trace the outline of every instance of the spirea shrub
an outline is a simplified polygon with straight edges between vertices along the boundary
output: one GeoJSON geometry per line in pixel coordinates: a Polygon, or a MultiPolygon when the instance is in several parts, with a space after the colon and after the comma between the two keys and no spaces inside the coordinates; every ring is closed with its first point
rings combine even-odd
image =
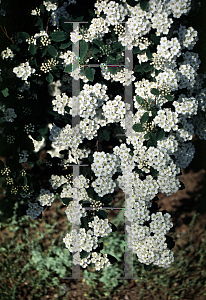
{"type": "Polygon", "coordinates": [[[129,238],[129,246],[137,256],[140,263],[167,268],[174,260],[172,249],[175,245],[167,235],[173,226],[170,220],[171,215],[165,211],[158,212],[157,202],[157,193],[164,193],[169,196],[185,186],[179,182],[180,168],[187,168],[194,156],[195,150],[192,140],[194,133],[201,139],[206,139],[205,116],[206,90],[202,88],[205,76],[197,72],[201,62],[198,54],[192,51],[198,39],[198,33],[193,27],[180,24],[191,10],[191,0],[149,0],[95,1],[57,1],[45,1],[38,7],[33,7],[30,12],[31,18],[35,20],[36,34],[31,35],[27,30],[15,33],[10,39],[11,44],[1,53],[1,73],[0,77],[1,99],[1,144],[0,155],[6,158],[6,163],[0,161],[2,186],[6,189],[6,197],[15,197],[16,201],[22,198],[29,202],[29,209],[25,213],[36,219],[42,212],[44,206],[50,206],[57,199],[67,206],[66,213],[69,222],[80,225],[80,230],[72,229],[63,240],[70,252],[77,252],[73,257],[73,262],[85,268],[93,262],[96,270],[106,268],[116,260],[113,256],[102,253],[103,245],[98,242],[100,237],[107,236],[116,230],[116,226],[108,221],[107,214],[103,207],[110,205],[116,190],[120,187],[127,196],[124,216],[132,223],[126,226],[129,238]],[[133,104],[125,103],[123,88],[134,85],[133,104]],[[80,80],[80,90],[78,95],[72,95],[72,85],[75,80],[80,80]],[[125,65],[129,58],[125,51],[132,51],[133,59],[133,66],[130,71],[125,65]],[[80,175],[72,179],[72,164],[80,164],[80,175]],[[40,149],[47,149],[47,154],[41,159],[38,154],[40,149]],[[72,121],[76,116],[80,116],[80,121],[74,129],[72,121]],[[77,197],[73,186],[78,186],[78,204],[71,200],[77,197]],[[78,57],[73,46],[78,42],[80,47],[78,57]],[[132,134],[126,135],[126,124],[132,128],[132,134]],[[80,22],[76,30],[72,22],[80,22]],[[88,64],[98,64],[99,68],[88,64]],[[113,144],[112,149],[108,147],[109,143],[113,144]]]}

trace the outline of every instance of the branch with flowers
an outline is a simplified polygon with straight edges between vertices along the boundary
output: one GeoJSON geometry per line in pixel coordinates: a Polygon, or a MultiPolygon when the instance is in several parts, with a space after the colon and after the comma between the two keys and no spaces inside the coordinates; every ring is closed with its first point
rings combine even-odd
{"type": "Polygon", "coordinates": [[[180,168],[186,168],[194,158],[195,149],[191,138],[195,132],[201,139],[205,139],[205,108],[206,90],[202,88],[205,76],[197,72],[201,62],[197,53],[191,52],[198,39],[198,33],[191,27],[181,26],[180,17],[189,13],[191,1],[144,1],[98,1],[94,3],[94,12],[88,11],[88,15],[78,16],[78,9],[82,2],[78,1],[59,2],[43,1],[40,7],[32,10],[39,32],[32,36],[26,32],[17,33],[16,42],[1,53],[2,65],[0,80],[2,104],[0,126],[2,130],[1,141],[2,147],[0,155],[6,157],[6,163],[0,163],[1,173],[7,197],[23,198],[30,203],[26,213],[34,219],[41,214],[45,205],[50,206],[55,199],[59,199],[67,206],[66,213],[69,223],[81,225],[79,230],[74,229],[62,239],[70,252],[77,252],[73,257],[73,262],[84,268],[94,262],[96,271],[107,267],[116,261],[115,257],[102,252],[103,244],[98,242],[100,237],[107,236],[117,228],[108,221],[107,214],[103,207],[111,204],[117,188],[122,189],[126,195],[125,217],[131,224],[126,226],[129,247],[137,255],[140,262],[147,266],[155,265],[166,268],[174,261],[173,252],[174,242],[167,234],[172,229],[171,215],[165,211],[158,213],[157,194],[164,193],[168,196],[184,187],[179,181],[180,168]],[[121,90],[133,84],[135,93],[132,97],[134,106],[124,102],[124,94],[121,90]],[[129,70],[124,66],[127,60],[126,50],[132,51],[134,70],[129,70]],[[72,170],[71,163],[79,164],[81,174],[71,181],[72,170]],[[80,90],[78,96],[71,95],[73,80],[80,80],[80,90]],[[39,161],[37,153],[43,146],[48,150],[45,159],[39,161]],[[71,118],[80,115],[80,122],[73,131],[71,118]],[[61,85],[53,94],[48,92],[48,84],[61,85]],[[76,55],[73,47],[78,42],[80,47],[80,56],[76,55]],[[79,22],[79,30],[73,31],[72,22],[79,22]],[[128,124],[132,129],[132,134],[124,136],[128,124]],[[113,148],[109,150],[104,146],[108,142],[113,142],[113,148]],[[76,198],[75,188],[78,184],[78,203],[72,200],[76,198]],[[100,63],[100,68],[93,68],[87,64],[100,63]],[[77,67],[79,58],[87,68],[77,67]],[[25,170],[22,164],[27,162],[30,167],[25,170]],[[104,151],[99,151],[100,143],[104,147],[104,151]],[[80,164],[92,165],[90,169],[80,164]],[[6,74],[9,67],[13,74],[6,74]],[[81,27],[81,21],[89,22],[81,27]],[[130,122],[126,124],[126,113],[130,122]],[[127,22],[127,30],[122,25],[127,22]],[[77,99],[79,105],[74,104],[77,99]]]}

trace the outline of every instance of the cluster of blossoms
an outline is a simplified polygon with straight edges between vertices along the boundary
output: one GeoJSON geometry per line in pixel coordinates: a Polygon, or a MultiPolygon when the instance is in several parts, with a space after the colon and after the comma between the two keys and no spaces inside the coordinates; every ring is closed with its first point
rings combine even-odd
{"type": "Polygon", "coordinates": [[[26,211],[27,215],[31,216],[33,218],[31,219],[36,219],[43,211],[43,207],[38,205],[38,203],[31,203],[31,201],[28,205],[29,207],[26,211]]]}
{"type": "MultiPolygon", "coordinates": [[[[125,215],[129,220],[135,223],[131,226],[127,226],[130,242],[141,263],[152,264],[167,268],[174,260],[172,252],[167,249],[166,239],[164,235],[168,233],[172,225],[169,220],[170,214],[155,213],[150,216],[148,210],[151,206],[151,201],[157,193],[162,192],[168,196],[177,191],[180,186],[179,178],[180,168],[188,166],[194,155],[194,148],[191,141],[196,126],[196,132],[200,138],[206,139],[206,123],[202,115],[197,115],[199,109],[206,108],[206,91],[197,94],[202,85],[201,79],[197,73],[200,62],[198,54],[184,50],[192,50],[198,38],[196,31],[191,27],[180,26],[176,37],[169,39],[161,36],[156,53],[152,53],[152,60],[148,56],[147,51],[151,43],[143,36],[149,34],[151,29],[156,29],[156,36],[168,34],[173,22],[172,16],[178,18],[189,12],[192,0],[149,0],[146,12],[141,9],[140,2],[134,8],[122,0],[122,4],[107,0],[95,2],[97,18],[93,19],[88,29],[80,35],[78,31],[71,32],[70,38],[73,43],[82,39],[87,42],[91,42],[95,39],[103,39],[105,33],[110,33],[110,26],[121,29],[121,33],[116,30],[118,37],[114,39],[130,50],[136,47],[145,52],[137,54],[139,64],[150,61],[150,65],[161,72],[157,75],[154,69],[151,74],[153,81],[143,79],[135,82],[136,78],[131,71],[124,69],[116,74],[112,74],[101,67],[102,77],[107,80],[118,81],[124,86],[134,82],[135,88],[134,106],[137,111],[134,115],[130,112],[130,126],[139,123],[141,118],[146,111],[136,100],[136,96],[142,97],[149,108],[158,107],[157,115],[143,132],[135,132],[132,136],[126,137],[126,141],[119,146],[114,147],[113,154],[98,152],[93,153],[94,162],[91,167],[97,178],[90,184],[100,197],[113,192],[117,185],[125,192],[130,194],[125,215]],[[157,146],[148,148],[142,144],[148,139],[143,136],[157,126],[164,129],[165,137],[157,142],[157,146]],[[169,101],[163,96],[184,88],[188,89],[190,95],[181,94],[173,104],[175,112],[170,108],[163,109],[163,105],[169,101]],[[124,20],[128,17],[127,27],[123,31],[123,26],[118,25],[124,20]],[[151,93],[152,87],[162,92],[157,96],[151,93]],[[111,177],[117,172],[123,173],[114,181],[111,177]],[[142,174],[131,173],[136,165],[142,174]],[[154,179],[150,174],[152,168],[158,172],[154,179]],[[151,221],[148,227],[143,225],[145,221],[151,221]],[[130,172],[127,172],[127,165],[131,165],[130,172]],[[182,55],[183,61],[175,61],[182,55]],[[170,154],[175,156],[175,162],[171,159],[170,154]],[[142,181],[141,176],[146,174],[146,178],[142,181]],[[130,155],[131,146],[135,149],[130,155]],[[104,18],[99,15],[104,12],[104,18]],[[133,189],[130,193],[129,185],[133,189]]],[[[55,156],[60,156],[58,151],[68,149],[69,159],[62,159],[63,167],[74,160],[77,164],[81,159],[86,158],[91,150],[77,149],[85,138],[92,140],[97,134],[99,128],[109,125],[108,123],[119,123],[125,130],[125,104],[119,95],[115,95],[114,100],[106,94],[107,86],[98,83],[93,86],[85,83],[79,96],[69,98],[66,93],[58,92],[52,102],[54,110],[64,119],[69,107],[71,116],[80,115],[81,119],[80,124],[74,128],[68,124],[60,128],[56,124],[52,124],[49,138],[57,152],[55,156]],[[75,104],[76,100],[80,101],[79,105],[75,104]]],[[[70,252],[83,250],[89,252],[98,247],[98,237],[107,236],[112,230],[107,219],[103,220],[95,216],[94,220],[88,224],[91,228],[86,232],[85,227],[79,230],[80,243],[74,242],[78,233],[74,230],[63,239],[70,252]]],[[[50,21],[53,26],[59,26],[60,16],[72,20],[66,11],[66,6],[77,1],[69,1],[58,8],[58,4],[50,1],[43,1],[44,6],[51,16],[50,21]]],[[[110,265],[107,256],[93,252],[86,258],[82,259],[75,253],[75,263],[84,267],[93,262],[97,271],[110,265]]],[[[63,187],[59,197],[64,198],[76,197],[73,189],[64,176],[52,175],[50,181],[51,186],[54,190],[63,187]]],[[[67,219],[72,223],[77,222],[81,216],[88,216],[82,205],[70,202],[66,210],[67,219]]],[[[73,181],[79,185],[78,200],[91,202],[94,200],[88,197],[86,188],[89,188],[89,180],[82,175],[73,181]]],[[[28,44],[38,45],[37,39],[42,46],[48,46],[51,42],[46,32],[42,31],[27,40],[28,44]]],[[[37,199],[42,205],[50,205],[55,199],[55,194],[42,188],[37,199]]],[[[16,75],[24,80],[34,71],[27,63],[25,72],[25,64],[12,70],[16,75]]],[[[72,51],[61,52],[59,58],[63,60],[63,67],[71,64],[76,57],[72,51]]],[[[71,79],[82,79],[84,83],[89,81],[85,75],[83,68],[78,68],[69,74],[71,79]]],[[[41,71],[48,73],[58,61],[41,66],[41,71]]],[[[27,161],[28,154],[24,150],[20,157],[19,162],[27,161]]],[[[35,216],[36,203],[29,214],[35,216]]],[[[36,9],[32,14],[39,15],[40,11],[36,9]]],[[[150,110],[149,117],[153,116],[150,110]]],[[[131,108],[126,104],[127,109],[131,108]]]]}
{"type": "Polygon", "coordinates": [[[33,124],[29,123],[30,124],[25,124],[24,129],[24,130],[28,135],[30,132],[34,132],[35,126],[33,124]]]}
{"type": "Polygon", "coordinates": [[[7,46],[6,50],[2,51],[1,53],[2,59],[4,59],[8,60],[8,58],[9,58],[13,59],[14,55],[13,51],[8,47],[7,46]]]}
{"type": "MultiPolygon", "coordinates": [[[[73,230],[63,238],[64,243],[71,253],[72,252],[78,251],[80,252],[83,250],[87,252],[90,252],[98,247],[97,241],[99,237],[107,236],[112,231],[111,224],[108,224],[108,219],[103,220],[96,216],[95,216],[93,221],[88,223],[88,226],[92,229],[89,229],[86,233],[85,228],[79,228],[78,239],[77,238],[77,231],[73,230]]],[[[74,264],[79,264],[84,268],[91,262],[95,263],[95,270],[99,270],[106,267],[103,265],[109,266],[110,264],[107,258],[107,256],[105,253],[102,258],[100,253],[98,256],[97,253],[92,255],[93,257],[90,261],[91,254],[85,259],[80,260],[80,255],[79,257],[77,252],[74,260],[74,264]]]]}
{"type": "MultiPolygon", "coordinates": [[[[134,253],[136,253],[140,262],[148,264],[152,263],[159,266],[164,267],[169,267],[171,263],[175,260],[172,252],[167,250],[167,245],[165,242],[166,238],[165,236],[173,226],[173,224],[169,220],[171,215],[167,213],[164,216],[161,211],[157,213],[151,215],[151,222],[148,227],[141,226],[136,222],[130,226],[126,226],[126,230],[130,233],[129,236],[129,248],[133,249],[134,253]],[[153,236],[149,235],[154,232],[153,236]]],[[[140,207],[138,209],[140,212],[140,207]]]]}
{"type": "Polygon", "coordinates": [[[28,150],[22,150],[22,152],[20,153],[19,154],[20,159],[19,157],[19,163],[27,162],[28,160],[29,155],[27,151],[28,150]]]}
{"type": "Polygon", "coordinates": [[[55,199],[55,195],[48,190],[42,189],[40,191],[40,195],[36,198],[37,202],[38,200],[42,206],[49,205],[47,206],[51,206],[52,203],[55,199]]]}
{"type": "Polygon", "coordinates": [[[15,120],[13,119],[17,117],[17,114],[16,116],[15,112],[13,108],[8,108],[6,109],[5,109],[4,113],[4,117],[1,118],[2,121],[7,122],[12,122],[15,120]]]}
{"type": "Polygon", "coordinates": [[[20,77],[21,79],[26,81],[30,75],[36,72],[36,70],[30,67],[32,66],[29,66],[29,62],[24,62],[26,63],[21,63],[20,66],[13,68],[13,71],[19,79],[20,77]]]}
{"type": "Polygon", "coordinates": [[[51,179],[49,181],[51,184],[53,189],[56,189],[62,185],[67,182],[67,180],[64,176],[52,175],[51,174],[51,179]]]}
{"type": "Polygon", "coordinates": [[[36,7],[35,9],[31,11],[31,15],[35,15],[40,16],[41,12],[40,8],[36,7]]]}
{"type": "Polygon", "coordinates": [[[94,152],[93,156],[94,160],[94,161],[91,166],[92,171],[93,170],[95,174],[98,178],[92,182],[92,187],[94,187],[95,192],[97,192],[100,197],[101,197],[108,193],[113,192],[116,185],[113,181],[112,178],[113,174],[117,171],[117,167],[118,161],[115,155],[113,154],[108,154],[110,153],[105,154],[104,152],[94,152]]]}
{"type": "Polygon", "coordinates": [[[56,66],[58,62],[56,59],[52,58],[51,59],[46,61],[44,64],[43,62],[40,68],[41,71],[45,73],[48,73],[51,69],[52,71],[52,68],[56,66]]]}
{"type": "Polygon", "coordinates": [[[43,5],[45,6],[47,11],[51,11],[49,10],[55,11],[57,8],[57,4],[55,3],[50,2],[52,1],[43,1],[43,5]]]}

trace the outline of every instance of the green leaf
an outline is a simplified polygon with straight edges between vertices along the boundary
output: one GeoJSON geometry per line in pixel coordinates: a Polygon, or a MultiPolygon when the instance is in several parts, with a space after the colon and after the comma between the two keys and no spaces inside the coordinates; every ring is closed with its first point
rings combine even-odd
{"type": "Polygon", "coordinates": [[[87,170],[85,166],[82,166],[81,168],[81,172],[84,177],[86,177],[87,170]]]}
{"type": "MultiPolygon", "coordinates": [[[[146,54],[149,59],[153,59],[151,58],[153,57],[151,52],[150,51],[148,47],[146,50],[146,54]]],[[[154,67],[153,68],[154,70],[154,67]]]]}
{"type": "Polygon", "coordinates": [[[158,171],[152,167],[150,167],[151,173],[154,178],[159,174],[159,171],[158,171]]]}
{"type": "Polygon", "coordinates": [[[72,43],[72,41],[67,42],[69,43],[65,43],[61,44],[59,48],[62,49],[64,49],[69,48],[72,43]]]}
{"type": "Polygon", "coordinates": [[[141,97],[137,95],[136,94],[136,99],[139,104],[141,105],[145,100],[141,97]]]}
{"type": "Polygon", "coordinates": [[[47,53],[47,49],[48,48],[44,47],[41,52],[41,57],[43,58],[47,53]]]}
{"type": "Polygon", "coordinates": [[[143,11],[146,11],[148,7],[148,2],[146,0],[142,0],[140,3],[140,6],[143,11]]]}
{"type": "Polygon", "coordinates": [[[37,20],[35,24],[33,25],[35,26],[39,26],[37,27],[41,30],[43,30],[43,19],[41,17],[37,17],[37,20]]]}
{"type": "Polygon", "coordinates": [[[89,253],[84,250],[83,249],[80,253],[80,258],[82,259],[88,257],[89,253]]]}
{"type": "Polygon", "coordinates": [[[64,110],[68,113],[70,113],[70,107],[66,106],[65,106],[64,110]]]}
{"type": "Polygon", "coordinates": [[[57,32],[52,32],[50,35],[51,40],[55,42],[60,42],[66,40],[69,36],[70,35],[66,32],[62,31],[55,31],[57,32]]]}
{"type": "Polygon", "coordinates": [[[147,143],[147,148],[151,147],[149,146],[154,146],[154,145],[150,139],[147,143]]]}
{"type": "Polygon", "coordinates": [[[49,45],[48,48],[48,52],[52,57],[56,57],[58,53],[55,47],[51,45],[49,45]]]}
{"type": "Polygon", "coordinates": [[[142,126],[142,124],[134,124],[133,127],[132,127],[135,132],[143,132],[144,130],[142,126]]]}
{"type": "Polygon", "coordinates": [[[66,205],[69,205],[70,202],[74,200],[71,198],[62,198],[62,202],[66,205]]]}
{"type": "Polygon", "coordinates": [[[110,137],[110,136],[107,130],[103,130],[102,133],[102,137],[103,135],[104,140],[109,141],[110,137]]]}
{"type": "Polygon", "coordinates": [[[63,30],[69,33],[72,32],[72,25],[74,24],[70,23],[65,23],[68,22],[68,19],[64,18],[65,17],[60,17],[61,26],[63,30]]]}
{"type": "Polygon", "coordinates": [[[160,43],[160,38],[162,37],[158,36],[154,35],[156,34],[150,34],[150,38],[154,43],[155,45],[159,45],[160,43]]]}
{"type": "Polygon", "coordinates": [[[152,264],[148,265],[144,264],[144,270],[146,271],[150,271],[152,268],[152,264]]]}
{"type": "Polygon", "coordinates": [[[116,50],[121,49],[119,50],[123,51],[125,47],[123,46],[122,45],[120,42],[116,42],[113,46],[113,50],[116,50]]]}
{"type": "Polygon", "coordinates": [[[72,72],[72,69],[73,67],[71,62],[68,66],[67,64],[63,72],[68,73],[72,72]]]}
{"type": "Polygon", "coordinates": [[[152,132],[150,134],[150,138],[152,142],[155,147],[157,146],[157,142],[155,134],[152,132]]]}
{"type": "Polygon", "coordinates": [[[27,178],[28,177],[24,176],[23,177],[24,186],[27,185],[27,178]]]}
{"type": "Polygon", "coordinates": [[[41,12],[43,15],[45,11],[43,3],[42,5],[41,3],[39,7],[41,12]]]}
{"type": "Polygon", "coordinates": [[[93,163],[93,156],[89,155],[91,156],[88,156],[88,159],[90,163],[93,163]]]}
{"type": "Polygon", "coordinates": [[[46,126],[37,130],[41,135],[42,136],[46,135],[48,131],[48,125],[46,125],[46,126]]]}
{"type": "Polygon", "coordinates": [[[46,78],[47,82],[52,83],[54,79],[52,74],[49,72],[47,77],[46,78]]]}
{"type": "Polygon", "coordinates": [[[153,71],[154,67],[151,65],[149,66],[148,66],[145,68],[144,69],[145,72],[149,72],[153,71]]]}
{"type": "Polygon", "coordinates": [[[94,78],[94,74],[92,68],[88,67],[87,66],[84,70],[85,75],[89,81],[93,82],[94,78]]]}
{"type": "Polygon", "coordinates": [[[1,91],[4,97],[5,97],[9,96],[9,92],[8,94],[9,89],[7,88],[5,88],[5,89],[1,91]]]}
{"type": "Polygon", "coordinates": [[[112,66],[118,64],[118,63],[117,59],[116,59],[110,55],[107,59],[107,64],[112,65],[112,66]]]}
{"type": "Polygon", "coordinates": [[[37,48],[34,44],[30,44],[29,47],[29,52],[33,55],[35,55],[37,51],[38,47],[37,48]]]}
{"type": "Polygon", "coordinates": [[[169,101],[173,101],[174,97],[173,95],[167,94],[169,95],[164,95],[165,98],[169,101]]]}
{"type": "Polygon", "coordinates": [[[144,139],[149,139],[150,137],[150,132],[148,132],[148,133],[144,135],[144,139]]]}
{"type": "Polygon", "coordinates": [[[106,211],[102,210],[98,210],[100,211],[96,211],[96,215],[101,219],[107,219],[107,215],[106,211]]]}
{"type": "Polygon", "coordinates": [[[156,139],[159,140],[163,140],[165,136],[165,133],[163,129],[162,129],[156,133],[156,139]]]}
{"type": "Polygon", "coordinates": [[[135,65],[134,70],[134,72],[137,72],[142,74],[143,72],[144,74],[144,69],[143,65],[135,65]]]}
{"type": "Polygon", "coordinates": [[[93,42],[95,44],[100,48],[104,47],[104,43],[103,42],[96,39],[94,39],[93,42]]]}
{"type": "Polygon", "coordinates": [[[118,71],[118,67],[110,67],[112,66],[108,67],[108,71],[112,74],[116,74],[118,71]]]}
{"type": "Polygon", "coordinates": [[[95,190],[91,187],[87,189],[86,188],[87,193],[89,197],[89,198],[93,199],[94,191],[95,190]]]}
{"type": "MultiPolygon", "coordinates": [[[[111,264],[115,264],[113,263],[117,262],[117,259],[113,256],[109,254],[107,254],[107,257],[111,264]]],[[[129,0],[127,0],[127,1],[128,1],[129,0]]]]}
{"type": "Polygon", "coordinates": [[[30,35],[28,33],[24,32],[19,32],[19,36],[22,40],[23,41],[27,41],[25,40],[30,38],[30,35]]]}
{"type": "Polygon", "coordinates": [[[87,54],[88,50],[88,43],[86,41],[82,40],[79,41],[80,51],[80,60],[83,61],[87,54]]]}
{"type": "Polygon", "coordinates": [[[111,203],[113,199],[113,198],[109,196],[105,196],[100,200],[106,205],[107,205],[111,203]]]}
{"type": "Polygon", "coordinates": [[[83,228],[87,229],[88,227],[88,217],[81,217],[81,221],[83,226],[83,228]]]}
{"type": "Polygon", "coordinates": [[[138,3],[134,0],[126,0],[126,3],[130,5],[131,7],[135,7],[137,4],[138,3]]]}
{"type": "Polygon", "coordinates": [[[147,122],[149,118],[149,113],[147,112],[145,112],[141,118],[140,121],[141,125],[142,124],[147,122]]]}
{"type": "Polygon", "coordinates": [[[154,88],[152,88],[151,91],[151,93],[157,96],[159,96],[160,93],[158,89],[154,88]]]}
{"type": "Polygon", "coordinates": [[[154,107],[151,109],[152,115],[154,118],[157,114],[157,108],[154,107]]]}
{"type": "Polygon", "coordinates": [[[133,48],[132,52],[133,50],[133,54],[139,54],[141,51],[139,47],[133,47],[133,48]]]}

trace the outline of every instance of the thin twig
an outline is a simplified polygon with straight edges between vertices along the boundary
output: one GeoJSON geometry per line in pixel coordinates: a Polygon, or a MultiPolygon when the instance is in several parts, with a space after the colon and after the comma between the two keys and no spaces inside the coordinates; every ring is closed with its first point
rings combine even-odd
{"type": "Polygon", "coordinates": [[[1,28],[4,33],[7,37],[7,38],[11,40],[13,44],[14,44],[13,40],[8,36],[5,26],[4,25],[4,30],[0,24],[0,26],[1,28]]]}

